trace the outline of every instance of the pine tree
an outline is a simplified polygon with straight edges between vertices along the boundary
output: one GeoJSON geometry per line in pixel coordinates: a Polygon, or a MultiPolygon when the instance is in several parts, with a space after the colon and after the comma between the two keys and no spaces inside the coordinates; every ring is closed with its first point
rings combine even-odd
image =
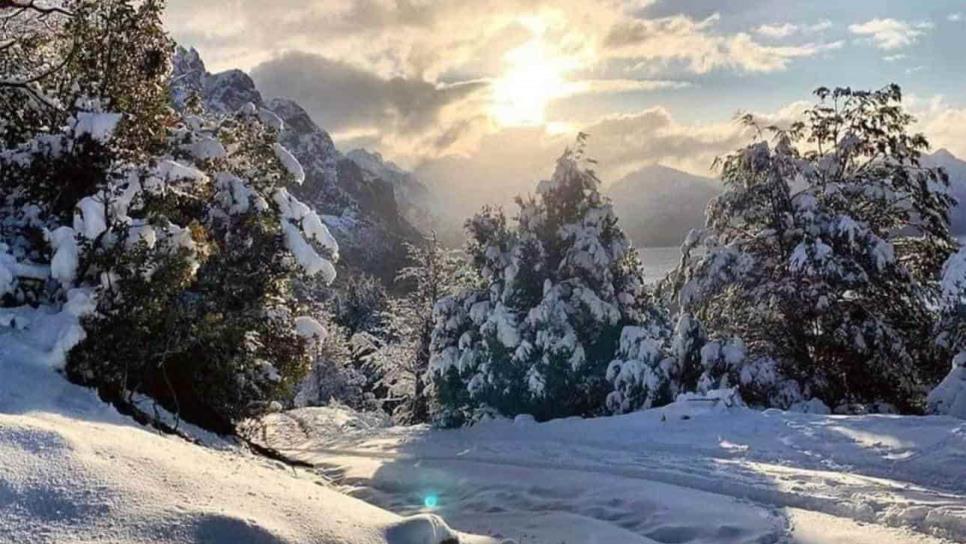
{"type": "Polygon", "coordinates": [[[467,251],[484,284],[439,301],[435,310],[431,366],[438,409],[434,419],[444,424],[460,424],[491,412],[510,416],[528,412],[539,419],[601,413],[611,386],[607,381],[607,368],[616,353],[622,329],[629,325],[647,326],[661,321],[661,316],[647,302],[637,256],[619,228],[609,202],[599,192],[599,181],[591,169],[583,167],[583,134],[576,149],[563,154],[551,179],[540,183],[535,197],[517,199],[520,210],[516,226],[511,228],[501,210],[486,209],[466,223],[471,239],[467,251]]]}
{"type": "Polygon", "coordinates": [[[819,102],[789,128],[758,127],[750,116],[744,120],[763,134],[772,133],[772,142],[762,139],[720,161],[726,191],[709,206],[706,230],[685,243],[685,262],[675,275],[678,300],[684,311],[694,314],[718,343],[741,339],[749,368],[726,357],[710,357],[704,383],[722,383],[727,372],[749,402],[786,407],[800,396],[819,398],[831,406],[885,401],[907,411],[921,408],[923,384],[936,383],[942,357],[929,339],[934,320],[930,306],[937,296],[936,280],[940,266],[954,246],[947,221],[951,201],[944,172],[919,165],[920,153],[928,147],[924,136],[907,131],[913,120],[901,107],[901,91],[894,85],[876,92],[818,89],[819,102]]]}

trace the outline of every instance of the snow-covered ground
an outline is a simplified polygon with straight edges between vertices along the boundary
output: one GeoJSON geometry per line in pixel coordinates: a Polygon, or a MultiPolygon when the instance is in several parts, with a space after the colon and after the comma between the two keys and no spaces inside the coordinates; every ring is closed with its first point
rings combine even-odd
{"type": "MultiPolygon", "coordinates": [[[[434,515],[407,519],[337,492],[316,476],[245,453],[232,444],[216,441],[216,447],[202,447],[137,426],[100,401],[91,391],[69,384],[51,368],[63,360],[64,341],[78,332],[76,318],[69,314],[20,309],[0,311],[0,405],[0,544],[87,543],[337,544],[450,544],[456,535],[434,515]]],[[[460,535],[459,542],[484,543],[493,539],[460,535]]]]}
{"type": "Polygon", "coordinates": [[[708,402],[692,401],[629,415],[589,420],[569,419],[538,424],[523,416],[514,421],[490,421],[472,428],[446,431],[421,427],[391,427],[381,418],[333,408],[309,408],[270,416],[265,440],[292,457],[312,463],[350,494],[401,514],[435,511],[458,529],[516,539],[520,543],[715,543],[768,542],[888,544],[966,541],[966,421],[943,417],[835,416],[717,407],[708,402]]]}
{"type": "MultiPolygon", "coordinates": [[[[189,542],[449,544],[456,535],[435,514],[459,530],[530,544],[795,542],[802,543],[925,543],[966,541],[966,421],[946,417],[834,416],[729,408],[697,400],[624,416],[590,420],[570,419],[538,424],[523,416],[514,421],[490,421],[467,429],[444,431],[424,427],[391,427],[383,417],[335,408],[309,408],[267,417],[264,440],[292,457],[315,464],[330,485],[313,473],[292,469],[244,452],[233,444],[208,438],[212,447],[198,446],[139,427],[98,400],[91,391],[71,385],[51,369],[63,361],[63,350],[80,334],[74,314],[22,310],[0,310],[0,542],[189,542]]],[[[493,538],[462,535],[458,542],[495,542],[493,538]]],[[[84,306],[80,292],[70,307],[84,306]]]]}

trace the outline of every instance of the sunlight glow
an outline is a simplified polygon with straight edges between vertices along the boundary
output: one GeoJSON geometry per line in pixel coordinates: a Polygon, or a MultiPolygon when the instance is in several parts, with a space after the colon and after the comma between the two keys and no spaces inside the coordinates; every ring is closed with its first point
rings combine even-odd
{"type": "Polygon", "coordinates": [[[533,37],[522,45],[508,52],[504,57],[506,68],[503,73],[493,84],[493,100],[491,108],[491,116],[502,126],[540,126],[544,124],[546,108],[552,100],[567,94],[568,84],[564,75],[575,67],[573,61],[554,53],[543,38],[546,27],[538,19],[528,18],[520,22],[529,29],[533,37]]]}

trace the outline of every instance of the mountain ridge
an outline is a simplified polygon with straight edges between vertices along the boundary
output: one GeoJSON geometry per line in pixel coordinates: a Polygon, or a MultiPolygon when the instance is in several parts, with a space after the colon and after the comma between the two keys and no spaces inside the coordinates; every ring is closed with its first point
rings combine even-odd
{"type": "Polygon", "coordinates": [[[329,134],[315,123],[309,114],[295,101],[282,97],[265,100],[250,76],[243,71],[234,69],[216,73],[209,73],[198,50],[179,47],[173,59],[172,100],[176,108],[185,108],[192,96],[198,96],[208,110],[218,113],[231,113],[250,103],[280,122],[279,142],[298,159],[307,175],[304,184],[290,188],[294,194],[317,210],[339,239],[342,257],[341,267],[357,268],[374,275],[390,285],[396,274],[407,262],[405,243],[418,243],[424,239],[423,235],[404,215],[397,202],[396,191],[391,180],[384,179],[380,172],[368,171],[338,150],[329,134]]]}

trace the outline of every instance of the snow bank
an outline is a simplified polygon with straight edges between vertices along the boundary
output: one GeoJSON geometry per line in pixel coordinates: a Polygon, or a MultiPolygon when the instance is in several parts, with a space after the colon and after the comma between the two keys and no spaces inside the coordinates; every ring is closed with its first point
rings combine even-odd
{"type": "Polygon", "coordinates": [[[296,471],[231,447],[219,450],[197,446],[137,426],[100,401],[92,391],[69,384],[49,368],[51,361],[61,359],[77,315],[92,305],[83,291],[73,290],[65,312],[24,308],[3,310],[0,331],[0,542],[103,542],[187,544],[201,542],[223,544],[242,542],[282,544],[396,544],[493,543],[494,539],[457,533],[435,515],[406,519],[344,495],[327,486],[314,474],[296,471]]]}

